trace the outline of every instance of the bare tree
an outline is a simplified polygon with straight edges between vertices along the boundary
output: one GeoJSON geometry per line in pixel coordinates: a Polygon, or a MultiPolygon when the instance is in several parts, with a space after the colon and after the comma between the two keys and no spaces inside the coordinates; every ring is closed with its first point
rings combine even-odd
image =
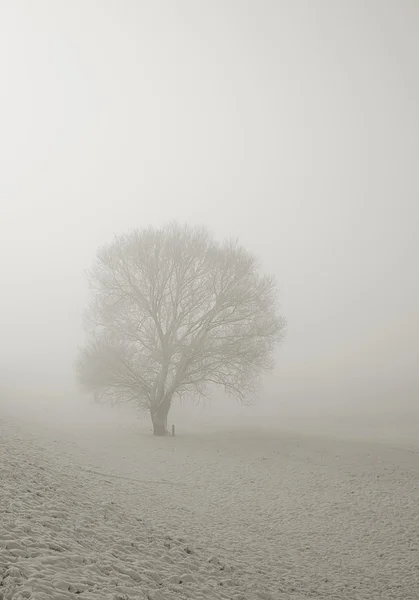
{"type": "Polygon", "coordinates": [[[150,412],[155,435],[165,435],[167,431],[167,416],[173,397],[188,395],[207,396],[213,385],[222,385],[227,392],[243,402],[254,393],[261,374],[272,367],[274,345],[283,338],[285,324],[277,309],[277,293],[275,281],[270,277],[259,274],[259,267],[255,258],[235,242],[216,243],[205,229],[179,225],[175,223],[160,229],[137,230],[115,238],[111,244],[98,250],[96,263],[88,275],[93,298],[85,320],[87,341],[77,360],[78,377],[84,389],[95,394],[96,398],[114,403],[131,402],[150,412]]]}

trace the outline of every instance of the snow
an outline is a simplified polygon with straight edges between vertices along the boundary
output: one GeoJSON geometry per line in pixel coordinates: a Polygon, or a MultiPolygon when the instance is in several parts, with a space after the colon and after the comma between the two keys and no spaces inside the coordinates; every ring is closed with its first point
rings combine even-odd
{"type": "Polygon", "coordinates": [[[252,429],[182,433],[175,438],[155,439],[133,419],[98,420],[78,428],[4,415],[0,419],[0,597],[4,600],[127,599],[252,599],[301,600],[306,598],[418,600],[419,592],[419,449],[409,445],[332,439],[324,436],[252,429]]]}

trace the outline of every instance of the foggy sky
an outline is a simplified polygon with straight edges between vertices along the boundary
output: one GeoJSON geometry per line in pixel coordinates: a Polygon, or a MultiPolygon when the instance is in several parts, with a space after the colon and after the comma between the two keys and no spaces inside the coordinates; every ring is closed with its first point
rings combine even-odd
{"type": "Polygon", "coordinates": [[[267,271],[276,274],[280,286],[282,310],[288,321],[288,338],[278,353],[277,377],[415,377],[419,354],[418,202],[419,182],[419,6],[416,0],[206,0],[75,0],[68,2],[53,0],[7,0],[0,6],[0,163],[1,338],[0,367],[2,377],[72,386],[75,348],[82,341],[81,314],[88,299],[84,270],[91,265],[97,246],[129,228],[162,224],[171,219],[207,225],[219,239],[231,235],[260,256],[267,271]]]}

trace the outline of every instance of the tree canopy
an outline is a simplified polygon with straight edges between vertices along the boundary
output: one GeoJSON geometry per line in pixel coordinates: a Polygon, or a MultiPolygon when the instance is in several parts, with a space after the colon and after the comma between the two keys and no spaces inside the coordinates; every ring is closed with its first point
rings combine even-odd
{"type": "Polygon", "coordinates": [[[160,229],[152,228],[134,231],[117,237],[109,244],[98,250],[95,264],[88,274],[92,298],[85,320],[86,343],[77,360],[78,377],[84,389],[111,403],[132,402],[151,412],[155,433],[165,433],[167,414],[174,396],[207,396],[214,385],[220,385],[231,395],[243,402],[254,393],[261,374],[273,367],[273,349],[284,336],[285,323],[278,311],[276,284],[274,278],[261,274],[257,259],[233,240],[218,244],[206,229],[171,224],[160,229]]]}

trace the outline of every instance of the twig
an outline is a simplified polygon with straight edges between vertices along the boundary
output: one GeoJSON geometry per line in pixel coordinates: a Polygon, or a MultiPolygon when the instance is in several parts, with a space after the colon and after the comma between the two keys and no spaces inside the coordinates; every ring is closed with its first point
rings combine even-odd
{"type": "Polygon", "coordinates": [[[80,468],[82,471],[100,476],[107,478],[113,478],[125,480],[130,481],[137,483],[161,484],[174,485],[174,486],[179,485],[183,485],[178,483],[162,479],[163,480],[140,480],[124,476],[118,475],[113,474],[103,473],[99,471],[88,469],[81,467],[80,468]]]}

